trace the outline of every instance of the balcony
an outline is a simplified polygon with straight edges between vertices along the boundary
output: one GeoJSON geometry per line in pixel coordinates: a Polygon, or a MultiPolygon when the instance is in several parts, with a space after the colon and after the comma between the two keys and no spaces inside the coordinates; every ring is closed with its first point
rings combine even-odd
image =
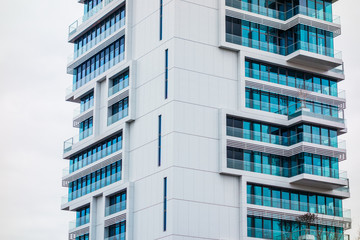
{"type": "Polygon", "coordinates": [[[119,172],[105,178],[86,186],[80,189],[70,193],[67,195],[62,197],[62,205],[66,204],[76,199],[86,195],[97,190],[107,186],[113,183],[117,182],[121,180],[121,172],[119,172]]]}
{"type": "Polygon", "coordinates": [[[121,51],[117,56],[113,57],[108,61],[100,66],[99,67],[88,74],[84,76],[82,76],[79,80],[75,82],[66,89],[66,94],[67,98],[70,94],[72,94],[77,90],[85,85],[89,82],[94,79],[100,75],[104,74],[107,71],[118,64],[122,63],[122,62],[125,58],[125,53],[123,47],[121,51]]]}
{"type": "Polygon", "coordinates": [[[338,137],[328,138],[323,138],[319,135],[317,135],[306,133],[301,133],[288,137],[284,137],[279,135],[275,135],[267,133],[257,132],[249,130],[227,126],[227,135],[234,137],[241,138],[273,144],[277,145],[288,146],[294,145],[301,142],[306,142],[330,147],[334,148],[345,149],[346,145],[345,141],[338,141],[338,137]]]}
{"type": "Polygon", "coordinates": [[[87,21],[92,18],[95,14],[99,12],[105,7],[109,4],[115,0],[104,0],[80,18],[72,23],[69,27],[69,37],[76,33],[78,29],[79,26],[87,21]]]}
{"type": "Polygon", "coordinates": [[[115,94],[128,87],[129,85],[129,78],[127,78],[129,77],[125,78],[121,81],[111,87],[109,87],[108,94],[109,97],[115,94]]]}
{"type": "Polygon", "coordinates": [[[79,124],[89,118],[93,116],[93,112],[94,100],[92,99],[88,102],[87,102],[83,105],[81,105],[75,108],[73,114],[74,115],[73,120],[73,127],[79,127],[79,124]]]}
{"type": "MultiPolygon", "coordinates": [[[[296,210],[286,209],[282,208],[278,208],[261,205],[247,204],[247,214],[250,216],[279,219],[283,220],[290,221],[298,222],[297,218],[307,213],[302,211],[296,210]]],[[[351,228],[351,220],[350,216],[351,214],[350,210],[342,210],[342,214],[346,214],[342,216],[327,215],[325,214],[318,214],[318,219],[313,224],[326,225],[336,227],[344,228],[346,230],[351,228]]],[[[325,209],[318,209],[322,211],[325,209]]],[[[290,207],[291,209],[291,204],[290,207]]],[[[316,209],[315,212],[316,214],[316,209]]]]}
{"type": "Polygon", "coordinates": [[[73,164],[63,170],[63,178],[67,177],[70,174],[93,163],[106,157],[122,149],[122,142],[118,142],[116,145],[108,146],[105,148],[99,151],[95,154],[82,159],[81,161],[77,161],[73,164]]]}
{"type": "Polygon", "coordinates": [[[244,38],[230,33],[226,33],[226,42],[227,42],[268,52],[285,56],[287,61],[297,63],[311,67],[315,67],[319,68],[323,70],[330,70],[337,67],[341,66],[343,64],[342,57],[342,52],[324,46],[320,46],[315,44],[311,44],[307,42],[303,42],[299,41],[287,47],[281,46],[267,42],[261,42],[257,40],[253,40],[248,38],[244,38]]]}
{"type": "Polygon", "coordinates": [[[345,124],[345,121],[343,117],[343,111],[341,110],[335,110],[336,112],[335,116],[337,116],[337,117],[311,112],[309,108],[297,108],[294,113],[288,115],[288,119],[290,120],[300,116],[307,116],[313,118],[321,119],[324,120],[337,122],[343,124],[345,124]]]}
{"type": "Polygon", "coordinates": [[[108,117],[108,121],[107,122],[108,126],[109,126],[115,123],[128,116],[128,108],[124,108],[126,109],[121,110],[115,114],[108,117]]]}
{"type": "Polygon", "coordinates": [[[345,187],[349,185],[349,181],[347,177],[347,173],[345,172],[340,173],[342,174],[339,179],[330,179],[329,181],[329,178],[325,176],[321,176],[319,173],[314,171],[321,171],[324,169],[309,169],[308,173],[304,173],[290,178],[290,183],[292,184],[296,184],[306,186],[332,190],[337,190],[342,187],[345,187]]]}
{"type": "Polygon", "coordinates": [[[291,200],[282,199],[248,194],[247,197],[247,203],[259,206],[263,206],[267,207],[278,208],[296,211],[304,212],[304,214],[309,212],[314,213],[321,215],[325,215],[335,217],[343,218],[344,221],[351,218],[351,213],[350,209],[344,209],[341,207],[336,207],[332,206],[315,204],[291,200]]]}
{"type": "Polygon", "coordinates": [[[69,231],[72,232],[78,228],[89,223],[90,221],[90,215],[88,215],[81,217],[76,219],[76,220],[69,222],[69,231]]]}
{"type": "Polygon", "coordinates": [[[105,212],[105,216],[108,216],[122,211],[126,209],[126,201],[121,201],[123,202],[119,202],[113,205],[106,207],[105,212]]]}
{"type": "Polygon", "coordinates": [[[227,126],[227,135],[226,146],[244,149],[245,150],[258,151],[271,154],[288,157],[304,152],[326,156],[339,158],[339,162],[346,159],[346,142],[342,140],[338,140],[337,137],[324,139],[317,135],[312,136],[307,133],[301,133],[288,137],[266,133],[256,132],[239,128],[231,127],[227,126]]]}
{"type": "MultiPolygon", "coordinates": [[[[298,117],[304,117],[302,116],[318,119],[336,122],[337,123],[345,124],[344,115],[343,109],[338,109],[340,108],[330,106],[322,105],[318,103],[313,103],[299,102],[292,105],[288,107],[282,107],[278,104],[272,104],[267,102],[263,102],[256,100],[246,99],[246,107],[253,109],[258,110],[274,113],[276,114],[288,116],[288,120],[294,119],[298,117]],[[321,111],[323,113],[317,113],[321,111]],[[316,110],[317,112],[313,112],[316,110]]],[[[317,120],[314,121],[317,122],[317,120]]]]}
{"type": "MultiPolygon", "coordinates": [[[[247,171],[260,173],[289,178],[300,175],[305,174],[326,178],[326,181],[330,184],[334,180],[348,181],[347,175],[347,171],[340,171],[337,169],[332,169],[319,166],[310,165],[306,164],[302,164],[291,168],[286,168],[274,165],[249,162],[237,159],[227,158],[227,167],[229,168],[247,171]]],[[[345,183],[341,186],[348,186],[345,183]]]]}
{"type": "MultiPolygon", "coordinates": [[[[255,69],[245,68],[245,77],[256,80],[255,82],[259,83],[268,84],[273,88],[276,86],[279,88],[285,88],[287,92],[292,91],[292,96],[299,97],[300,90],[305,92],[308,96],[313,94],[318,96],[317,97],[321,96],[321,98],[329,99],[329,98],[344,102],[346,98],[346,90],[338,89],[337,85],[333,86],[326,86],[319,84],[311,82],[307,82],[303,80],[295,85],[295,79],[292,85],[288,85],[291,83],[287,83],[286,75],[280,75],[276,73],[272,73],[265,72],[255,69]]],[[[337,105],[334,103],[328,103],[332,105],[337,105]]],[[[277,91],[276,93],[282,93],[277,91]]],[[[315,98],[310,100],[316,100],[315,98]]],[[[265,89],[259,89],[262,90],[267,90],[265,89]]]]}
{"type": "Polygon", "coordinates": [[[326,70],[330,70],[340,66],[343,64],[342,57],[342,51],[335,51],[334,49],[323,46],[308,43],[299,41],[299,42],[287,47],[287,61],[300,64],[311,67],[316,67],[320,69],[326,70]]]}
{"type": "Polygon", "coordinates": [[[89,42],[85,43],[87,44],[83,46],[79,49],[76,49],[75,52],[68,57],[68,65],[69,65],[77,59],[79,58],[89,51],[97,46],[103,45],[101,43],[111,35],[112,35],[120,29],[125,25],[125,19],[126,18],[122,19],[114,25],[109,28],[104,32],[97,36],[89,42]]]}
{"type": "Polygon", "coordinates": [[[266,7],[254,4],[243,3],[238,0],[226,0],[226,6],[232,7],[226,10],[226,14],[229,15],[246,20],[250,20],[253,22],[266,25],[277,28],[282,30],[286,30],[298,24],[303,24],[311,26],[332,32],[337,36],[341,34],[341,24],[340,17],[332,14],[333,13],[326,13],[323,11],[316,11],[313,9],[303,6],[299,5],[285,12],[276,10],[266,7]],[[238,10],[234,12],[231,8],[234,8],[238,10]]]}
{"type": "Polygon", "coordinates": [[[76,144],[90,136],[93,135],[93,128],[89,128],[81,132],[73,137],[68,139],[69,140],[64,141],[64,143],[63,152],[65,153],[71,150],[72,150],[73,145],[76,144]]]}

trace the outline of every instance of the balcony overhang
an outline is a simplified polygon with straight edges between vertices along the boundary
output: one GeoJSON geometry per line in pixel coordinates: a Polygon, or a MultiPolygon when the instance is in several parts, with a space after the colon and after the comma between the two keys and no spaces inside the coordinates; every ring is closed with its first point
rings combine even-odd
{"type": "Polygon", "coordinates": [[[334,37],[341,35],[341,24],[330,22],[300,14],[298,14],[285,21],[267,16],[240,9],[232,7],[225,6],[225,12],[226,16],[235,17],[233,18],[241,19],[275,28],[285,31],[299,24],[303,24],[334,33],[334,37]]]}
{"type": "Polygon", "coordinates": [[[325,70],[330,70],[337,67],[342,65],[343,63],[342,59],[340,59],[323,55],[306,51],[302,50],[298,50],[286,56],[287,61],[293,63],[295,63],[311,67],[314,67],[325,70]]]}
{"type": "Polygon", "coordinates": [[[326,189],[333,190],[341,187],[348,186],[348,180],[344,179],[340,179],[332,178],[321,176],[306,174],[305,173],[289,178],[290,184],[295,184],[309,186],[313,187],[326,189]]]}

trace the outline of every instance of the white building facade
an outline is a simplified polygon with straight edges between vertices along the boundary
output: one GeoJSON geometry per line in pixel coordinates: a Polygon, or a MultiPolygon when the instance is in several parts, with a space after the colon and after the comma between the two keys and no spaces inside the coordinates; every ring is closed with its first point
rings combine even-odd
{"type": "Polygon", "coordinates": [[[73,75],[73,83],[66,93],[66,100],[80,105],[74,112],[73,127],[79,128],[78,135],[65,141],[63,158],[69,162],[69,168],[64,169],[62,185],[70,190],[62,202],[61,209],[76,212],[76,220],[70,223],[69,238],[78,240],[213,239],[231,240],[244,239],[345,239],[344,231],[351,227],[350,211],[343,208],[342,200],[350,197],[348,179],[338,164],[346,159],[345,143],[337,137],[347,132],[344,110],[346,106],[345,93],[338,88],[338,83],[345,79],[341,53],[334,50],[334,38],[341,33],[340,19],[332,13],[334,1],[320,0],[78,0],[84,7],[84,16],[69,26],[69,42],[74,44],[74,52],[69,61],[67,71],[73,75]],[[318,218],[308,226],[297,217],[313,212],[318,218]]]}

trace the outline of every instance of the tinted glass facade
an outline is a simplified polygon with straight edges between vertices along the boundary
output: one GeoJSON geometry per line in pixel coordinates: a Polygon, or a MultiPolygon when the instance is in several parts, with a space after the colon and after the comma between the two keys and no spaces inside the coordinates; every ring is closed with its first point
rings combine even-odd
{"type": "Polygon", "coordinates": [[[254,121],[250,121],[238,118],[227,117],[227,135],[237,137],[258,141],[275,144],[286,146],[289,146],[301,142],[306,142],[328,146],[334,147],[338,147],[337,130],[325,127],[315,126],[317,125],[300,124],[294,127],[286,128],[254,121]]]}
{"type": "Polygon", "coordinates": [[[283,115],[292,115],[297,111],[301,109],[308,109],[312,113],[338,118],[342,116],[339,111],[339,109],[337,106],[333,106],[317,102],[305,100],[298,98],[287,96],[251,88],[246,88],[246,107],[250,108],[283,115]]]}
{"type": "Polygon", "coordinates": [[[108,185],[121,180],[122,162],[120,159],[119,161],[107,166],[92,173],[74,181],[69,184],[69,197],[68,201],[71,201],[108,185]]]}
{"type": "Polygon", "coordinates": [[[122,37],[92,57],[88,60],[84,62],[79,66],[74,69],[73,91],[84,85],[88,82],[106,71],[123,60],[125,56],[125,39],[126,38],[122,37]]]}
{"type": "Polygon", "coordinates": [[[310,193],[285,189],[278,188],[269,186],[264,186],[253,184],[247,184],[247,203],[252,204],[266,206],[270,207],[288,209],[298,211],[314,213],[342,217],[343,215],[342,200],[339,198],[314,193],[310,193]]]}
{"type": "Polygon", "coordinates": [[[248,216],[247,219],[248,233],[248,237],[260,238],[282,240],[298,240],[300,236],[305,236],[303,235],[309,234],[314,236],[318,236],[318,233],[321,231],[320,238],[314,238],[316,240],[323,240],[344,239],[343,228],[330,226],[320,225],[311,225],[310,229],[307,229],[306,223],[299,223],[299,222],[283,220],[271,218],[248,216]]]}
{"type": "Polygon", "coordinates": [[[122,134],[119,134],[113,137],[112,137],[100,142],[94,146],[84,150],[78,154],[70,158],[70,173],[75,171],[103,158],[113,153],[122,149],[122,134]]]}
{"type": "Polygon", "coordinates": [[[254,60],[246,60],[245,65],[245,76],[251,78],[262,80],[268,82],[284,85],[295,88],[302,89],[314,92],[337,97],[338,93],[337,81],[329,78],[301,71],[278,66],[254,60]]]}
{"type": "Polygon", "coordinates": [[[312,27],[300,24],[286,31],[284,31],[274,28],[227,16],[226,19],[226,41],[229,42],[281,55],[288,55],[298,50],[302,50],[311,52],[331,57],[334,57],[333,40],[333,33],[312,27]]]}
{"type": "Polygon", "coordinates": [[[283,20],[287,20],[293,17],[298,14],[300,14],[327,21],[332,22],[334,21],[332,11],[332,1],[322,0],[226,0],[226,5],[266,16],[283,20]]]}
{"type": "Polygon", "coordinates": [[[286,157],[254,151],[240,149],[238,148],[227,147],[227,167],[242,170],[266,174],[285,177],[292,177],[303,173],[327,177],[336,178],[340,178],[338,158],[324,156],[308,153],[301,153],[290,157],[286,157]]]}

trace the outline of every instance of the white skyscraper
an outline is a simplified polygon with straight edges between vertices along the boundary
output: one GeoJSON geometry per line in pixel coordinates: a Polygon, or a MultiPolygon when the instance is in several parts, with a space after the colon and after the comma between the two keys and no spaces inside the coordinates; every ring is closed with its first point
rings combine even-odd
{"type": "Polygon", "coordinates": [[[69,26],[69,42],[75,44],[74,52],[69,61],[67,71],[73,75],[73,83],[66,93],[66,101],[80,103],[74,114],[73,126],[78,129],[78,135],[64,142],[64,157],[69,163],[69,168],[64,170],[62,185],[70,190],[64,198],[61,209],[76,212],[76,220],[70,223],[69,239],[84,240],[149,240],[156,239],[191,240],[284,239],[341,240],[346,238],[344,231],[351,227],[350,211],[343,208],[342,200],[349,197],[349,183],[345,173],[339,169],[339,162],[346,160],[345,143],[337,137],[347,132],[344,111],[346,104],[344,91],[338,89],[338,82],[344,80],[343,63],[340,52],[334,51],[334,38],[341,33],[340,18],[332,14],[334,0],[78,0],[84,7],[84,16],[69,26]],[[304,221],[306,213],[314,213],[318,217],[307,225],[304,221]]]}

